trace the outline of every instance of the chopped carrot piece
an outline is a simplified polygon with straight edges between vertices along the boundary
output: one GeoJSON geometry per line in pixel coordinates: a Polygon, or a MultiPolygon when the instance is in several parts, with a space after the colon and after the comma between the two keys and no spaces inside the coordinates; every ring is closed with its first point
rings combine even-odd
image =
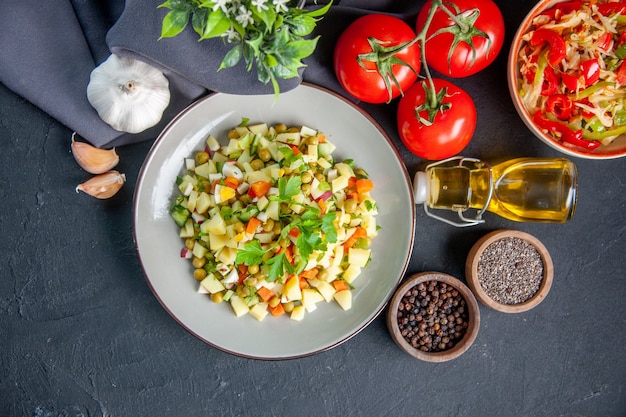
{"type": "Polygon", "coordinates": [[[282,303],[278,303],[275,307],[269,306],[268,307],[269,312],[273,315],[271,316],[279,316],[286,313],[285,312],[285,311],[282,303]]]}
{"type": "Polygon", "coordinates": [[[261,197],[267,194],[268,191],[270,190],[271,186],[270,182],[264,181],[256,181],[250,184],[250,189],[253,195],[253,197],[261,197]]]}
{"type": "Polygon", "coordinates": [[[317,135],[318,141],[318,143],[325,143],[327,139],[326,138],[325,134],[320,133],[317,135]]]}
{"type": "Polygon", "coordinates": [[[273,291],[267,288],[268,287],[261,286],[257,291],[257,293],[261,299],[265,302],[269,302],[269,301],[274,295],[273,291]]]}
{"type": "Polygon", "coordinates": [[[308,282],[304,277],[300,276],[299,279],[299,285],[300,289],[304,289],[309,287],[309,283],[308,282]]]}
{"type": "Polygon", "coordinates": [[[289,245],[285,250],[285,254],[286,258],[289,263],[293,264],[294,260],[293,255],[293,245],[289,245]]]}
{"type": "Polygon", "coordinates": [[[347,189],[355,189],[356,185],[357,185],[357,181],[356,177],[350,177],[348,181],[348,184],[347,189]]]}
{"type": "Polygon", "coordinates": [[[348,249],[349,248],[353,247],[359,238],[363,238],[367,236],[367,232],[366,229],[360,226],[357,226],[355,231],[343,244],[344,248],[348,249]]]}
{"type": "Polygon", "coordinates": [[[239,183],[239,181],[233,176],[229,176],[225,178],[224,179],[224,185],[225,185],[231,188],[235,189],[238,187],[239,183]]]}
{"type": "Polygon", "coordinates": [[[253,234],[257,231],[256,230],[262,223],[258,218],[254,217],[252,217],[248,222],[245,231],[249,234],[253,234]]]}
{"type": "Polygon", "coordinates": [[[346,281],[342,279],[337,279],[332,282],[332,284],[333,286],[337,292],[344,290],[348,290],[350,289],[346,281]]]}
{"type": "Polygon", "coordinates": [[[319,199],[318,198],[317,203],[320,209],[321,213],[321,214],[325,214],[327,209],[327,207],[324,201],[325,200],[319,199]]]}
{"type": "Polygon", "coordinates": [[[289,230],[288,235],[292,237],[296,238],[298,237],[300,233],[298,228],[297,227],[293,227],[293,228],[289,230]]]}
{"type": "Polygon", "coordinates": [[[308,270],[303,271],[300,275],[301,278],[311,279],[316,277],[319,271],[317,268],[313,268],[308,270]]]}
{"type": "Polygon", "coordinates": [[[363,178],[364,179],[358,179],[356,182],[357,193],[362,194],[370,191],[374,188],[373,181],[369,179],[363,178]]]}
{"type": "Polygon", "coordinates": [[[299,148],[295,145],[290,145],[291,148],[294,154],[294,155],[298,155],[302,154],[302,153],[299,148]]]}

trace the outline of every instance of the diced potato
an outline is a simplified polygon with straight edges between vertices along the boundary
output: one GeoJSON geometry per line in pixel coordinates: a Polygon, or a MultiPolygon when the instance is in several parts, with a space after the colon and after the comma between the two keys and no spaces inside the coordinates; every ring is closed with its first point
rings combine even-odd
{"type": "Polygon", "coordinates": [[[267,197],[263,196],[259,198],[259,199],[257,202],[257,206],[261,211],[265,209],[268,205],[270,201],[269,200],[267,197]]]}
{"type": "Polygon", "coordinates": [[[320,294],[318,290],[311,288],[302,289],[302,304],[305,308],[307,312],[311,312],[315,309],[318,302],[324,301],[324,297],[320,294]]]}
{"type": "Polygon", "coordinates": [[[190,212],[194,212],[196,209],[196,204],[199,194],[197,191],[193,190],[189,193],[188,197],[187,208],[190,212]]]}
{"type": "Polygon", "coordinates": [[[212,201],[212,197],[208,194],[203,191],[199,195],[197,199],[196,206],[196,212],[200,214],[202,214],[206,213],[211,206],[212,201]]]}
{"type": "Polygon", "coordinates": [[[299,132],[282,132],[284,133],[279,133],[275,139],[279,142],[291,144],[296,146],[300,144],[301,136],[299,132]]]}
{"type": "Polygon", "coordinates": [[[260,302],[256,304],[249,311],[250,315],[257,319],[258,321],[262,321],[267,315],[269,313],[267,308],[268,304],[265,302],[260,302]]]}
{"type": "Polygon", "coordinates": [[[369,238],[375,237],[378,233],[377,226],[376,218],[373,216],[365,216],[363,219],[361,226],[365,228],[366,229],[366,233],[369,238]]]}
{"type": "Polygon", "coordinates": [[[226,224],[223,218],[218,214],[220,213],[215,213],[209,220],[203,222],[202,226],[207,225],[203,228],[209,233],[219,235],[224,235],[226,232],[226,224]]]}
{"type": "Polygon", "coordinates": [[[225,235],[218,235],[213,233],[209,233],[209,246],[211,250],[211,251],[215,252],[225,247],[227,242],[228,242],[228,236],[224,234],[225,235]]]}
{"type": "Polygon", "coordinates": [[[258,123],[260,124],[249,125],[248,128],[252,133],[261,135],[265,136],[268,132],[269,129],[267,124],[265,123],[258,123]]]}
{"type": "Polygon", "coordinates": [[[244,299],[236,295],[233,295],[230,299],[230,304],[236,316],[236,317],[240,317],[246,314],[250,311],[250,309],[245,302],[244,299]]]}
{"type": "Polygon", "coordinates": [[[333,297],[338,304],[340,305],[343,310],[349,310],[352,306],[352,292],[349,290],[343,290],[335,293],[333,297]]]}
{"type": "Polygon", "coordinates": [[[192,250],[193,255],[198,258],[202,258],[207,254],[208,250],[207,248],[203,246],[197,241],[196,241],[192,250]]]}
{"type": "Polygon", "coordinates": [[[290,319],[297,321],[302,321],[305,315],[305,308],[301,305],[298,306],[295,306],[292,311],[290,317],[290,319]]]}
{"type": "Polygon", "coordinates": [[[212,294],[220,292],[225,290],[224,285],[216,278],[214,274],[211,273],[199,283],[208,293],[212,294]]]}
{"type": "Polygon", "coordinates": [[[305,209],[302,205],[304,202],[304,198],[305,198],[304,194],[299,193],[292,197],[291,200],[299,204],[294,204],[290,205],[290,208],[294,213],[299,214],[305,209]]]}
{"type": "Polygon", "coordinates": [[[189,238],[194,236],[194,231],[193,220],[190,218],[188,218],[184,226],[181,228],[179,236],[182,238],[189,238]]]}
{"type": "Polygon", "coordinates": [[[279,220],[280,208],[280,204],[279,202],[274,200],[270,200],[270,202],[268,203],[266,211],[268,218],[275,220],[273,221],[277,221],[279,220]]]}
{"type": "MultiPolygon", "coordinates": [[[[332,166],[330,162],[325,158],[318,158],[317,162],[319,166],[320,166],[325,169],[329,169],[332,166]]],[[[318,148],[318,155],[319,153],[319,146],[318,148]]]]}
{"type": "Polygon", "coordinates": [[[354,172],[351,167],[347,164],[343,162],[342,162],[335,164],[335,167],[339,173],[340,176],[352,177],[354,176],[354,172]]]}
{"type": "Polygon", "coordinates": [[[349,181],[350,177],[345,175],[340,175],[332,181],[331,185],[332,187],[332,192],[335,193],[340,191],[344,189],[349,185],[349,181]]]}
{"type": "Polygon", "coordinates": [[[283,291],[283,296],[287,302],[291,301],[302,300],[302,293],[300,289],[299,281],[299,277],[296,275],[292,275],[287,281],[284,286],[283,291]]]}
{"type": "Polygon", "coordinates": [[[314,136],[318,134],[317,130],[311,128],[306,126],[302,126],[300,130],[300,135],[303,136],[314,136]]]}
{"type": "Polygon", "coordinates": [[[337,245],[334,250],[334,257],[332,263],[333,266],[337,266],[341,263],[344,253],[344,246],[342,245],[337,245]]]}
{"type": "Polygon", "coordinates": [[[220,149],[220,145],[218,140],[212,135],[209,135],[206,140],[207,145],[210,150],[215,152],[216,151],[220,149]]]}
{"type": "Polygon", "coordinates": [[[268,174],[263,171],[254,171],[250,172],[247,172],[244,177],[245,181],[251,184],[258,181],[271,182],[271,178],[268,174]]]}
{"type": "Polygon", "coordinates": [[[329,302],[332,300],[333,296],[336,291],[332,284],[328,283],[330,282],[320,280],[317,284],[316,288],[327,302],[329,302]]]}
{"type": "Polygon", "coordinates": [[[369,249],[364,249],[352,247],[348,252],[348,263],[354,266],[359,267],[364,267],[368,262],[370,258],[371,252],[369,249]]]}
{"type": "Polygon", "coordinates": [[[224,246],[216,257],[217,260],[225,264],[230,265],[234,265],[236,259],[237,249],[231,248],[227,246],[224,246]]]}
{"type": "Polygon", "coordinates": [[[353,265],[349,265],[344,271],[342,275],[343,279],[348,283],[352,283],[355,278],[360,274],[362,270],[361,267],[360,267],[353,265]]]}

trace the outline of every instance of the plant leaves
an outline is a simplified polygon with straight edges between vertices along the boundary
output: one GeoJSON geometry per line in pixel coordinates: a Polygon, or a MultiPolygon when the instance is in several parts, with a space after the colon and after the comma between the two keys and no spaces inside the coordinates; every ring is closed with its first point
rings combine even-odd
{"type": "Polygon", "coordinates": [[[304,15],[314,17],[320,17],[326,14],[330,8],[332,4],[331,0],[328,4],[323,7],[306,12],[304,15]]]}
{"type": "Polygon", "coordinates": [[[229,20],[226,16],[220,9],[209,13],[206,21],[206,25],[200,39],[201,40],[212,38],[220,36],[230,29],[230,24],[229,20]]]}
{"type": "Polygon", "coordinates": [[[159,39],[173,37],[177,35],[182,32],[185,28],[189,20],[190,11],[185,10],[181,10],[175,9],[167,13],[162,22],[162,26],[161,35],[159,39]]]}
{"type": "Polygon", "coordinates": [[[238,64],[241,59],[243,55],[242,50],[243,49],[241,44],[238,44],[230,50],[225,56],[220,65],[218,71],[224,68],[230,68],[238,64]]]}
{"type": "Polygon", "coordinates": [[[207,17],[207,10],[203,9],[199,9],[194,11],[192,15],[192,26],[194,30],[197,34],[201,36],[204,31],[205,26],[207,17]]]}
{"type": "Polygon", "coordinates": [[[292,33],[297,36],[306,36],[310,34],[314,29],[316,25],[316,19],[307,15],[301,15],[293,18],[288,23],[291,27],[292,33]]]}
{"type": "Polygon", "coordinates": [[[244,264],[248,266],[260,264],[262,261],[262,259],[266,252],[260,245],[259,241],[255,240],[254,241],[246,243],[243,248],[239,249],[237,252],[235,263],[239,265],[240,264],[244,264]]]}
{"type": "Polygon", "coordinates": [[[264,33],[268,33],[274,26],[276,18],[276,14],[273,8],[268,8],[267,10],[263,10],[259,11],[256,7],[251,7],[250,9],[253,15],[256,19],[260,20],[264,23],[265,27],[263,31],[264,33]]]}

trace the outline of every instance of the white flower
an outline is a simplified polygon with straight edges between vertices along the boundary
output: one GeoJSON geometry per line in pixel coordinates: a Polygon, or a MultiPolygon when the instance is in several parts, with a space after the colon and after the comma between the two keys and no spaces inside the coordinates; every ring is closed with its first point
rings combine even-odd
{"type": "Polygon", "coordinates": [[[272,0],[275,7],[275,9],[276,13],[280,13],[282,11],[286,12],[287,10],[288,12],[287,2],[288,4],[289,0],[272,0]]]}
{"type": "Polygon", "coordinates": [[[269,8],[266,3],[267,3],[268,0],[252,0],[251,3],[252,6],[256,7],[256,9],[260,12],[264,10],[268,10],[269,8]]]}
{"type": "Polygon", "coordinates": [[[245,28],[248,24],[253,23],[254,21],[252,17],[252,11],[248,9],[244,6],[243,5],[238,8],[238,13],[235,19],[239,23],[245,28]]]}
{"type": "Polygon", "coordinates": [[[231,3],[231,0],[216,0],[214,5],[212,9],[214,12],[220,9],[225,13],[227,13],[229,3],[231,3]]]}
{"type": "Polygon", "coordinates": [[[232,43],[237,42],[241,40],[241,38],[238,32],[231,26],[223,35],[226,38],[227,42],[232,43]]]}

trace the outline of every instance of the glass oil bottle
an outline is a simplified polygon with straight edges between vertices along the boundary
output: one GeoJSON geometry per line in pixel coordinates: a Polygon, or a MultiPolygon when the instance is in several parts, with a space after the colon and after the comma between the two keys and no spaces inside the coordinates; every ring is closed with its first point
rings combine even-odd
{"type": "Polygon", "coordinates": [[[577,169],[574,163],[564,158],[518,158],[506,161],[493,166],[478,159],[462,157],[455,157],[428,165],[425,170],[415,174],[414,187],[416,204],[423,204],[428,215],[450,224],[461,227],[483,223],[482,215],[485,211],[489,211],[507,219],[520,222],[545,222],[562,223],[568,221],[574,215],[577,199],[577,169]],[[442,209],[458,212],[459,221],[453,221],[433,213],[430,209],[442,209]],[[475,217],[466,217],[465,212],[469,209],[477,209],[475,217]]]}

